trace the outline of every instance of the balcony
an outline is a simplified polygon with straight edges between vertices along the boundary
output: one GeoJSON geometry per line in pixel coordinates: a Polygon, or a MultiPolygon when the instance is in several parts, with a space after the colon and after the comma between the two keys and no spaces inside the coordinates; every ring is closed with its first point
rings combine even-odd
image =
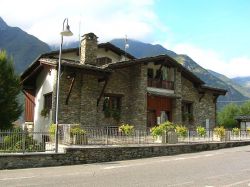
{"type": "Polygon", "coordinates": [[[156,79],[148,78],[148,87],[160,88],[163,89],[174,90],[174,82],[172,81],[164,80],[160,80],[156,79]]]}

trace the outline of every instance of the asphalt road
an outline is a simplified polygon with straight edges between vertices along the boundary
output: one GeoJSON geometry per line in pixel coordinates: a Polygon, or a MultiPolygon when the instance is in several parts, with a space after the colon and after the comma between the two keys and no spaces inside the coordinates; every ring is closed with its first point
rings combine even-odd
{"type": "Polygon", "coordinates": [[[144,159],[124,161],[104,163],[80,165],[74,166],[53,167],[29,169],[7,170],[0,170],[0,187],[17,186],[58,186],[62,187],[67,186],[99,186],[104,187],[141,186],[151,186],[156,187],[165,186],[200,186],[204,187],[221,186],[231,187],[232,186],[250,186],[250,146],[241,147],[212,151],[172,156],[157,157],[144,159]]]}

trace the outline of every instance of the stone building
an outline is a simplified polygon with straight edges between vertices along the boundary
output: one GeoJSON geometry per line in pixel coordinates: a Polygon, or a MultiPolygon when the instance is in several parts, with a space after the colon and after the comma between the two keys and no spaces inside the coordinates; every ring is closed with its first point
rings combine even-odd
{"type": "MultiPolygon", "coordinates": [[[[81,49],[77,48],[67,49],[62,51],[62,70],[60,79],[59,110],[59,114],[58,119],[60,124],[80,124],[84,126],[98,127],[109,126],[116,126],[122,123],[128,123],[133,125],[137,128],[143,129],[154,126],[167,120],[192,127],[199,124],[211,128],[215,125],[216,115],[216,102],[219,95],[225,95],[226,90],[205,86],[204,82],[176,61],[167,55],[162,55],[137,59],[131,55],[109,43],[102,43],[98,44],[96,35],[92,33],[88,33],[83,36],[81,43],[81,49]]],[[[40,55],[26,70],[21,77],[24,92],[26,97],[25,102],[25,118],[26,124],[38,131],[47,131],[49,125],[55,121],[56,82],[57,78],[58,51],[52,52],[40,55]]]]}

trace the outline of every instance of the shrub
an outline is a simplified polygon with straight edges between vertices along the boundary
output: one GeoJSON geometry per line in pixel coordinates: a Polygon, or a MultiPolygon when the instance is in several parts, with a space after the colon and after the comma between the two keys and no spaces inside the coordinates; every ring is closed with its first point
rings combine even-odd
{"type": "Polygon", "coordinates": [[[248,128],[246,130],[248,135],[250,135],[250,127],[246,127],[248,128]]]}
{"type": "Polygon", "coordinates": [[[133,133],[134,127],[134,126],[127,124],[121,124],[123,125],[119,126],[119,132],[121,132],[125,134],[126,135],[131,135],[133,133]]]}
{"type": "Polygon", "coordinates": [[[172,131],[174,131],[176,127],[175,124],[169,121],[167,121],[159,125],[162,125],[164,130],[167,132],[172,131]]]}
{"type": "Polygon", "coordinates": [[[162,135],[164,132],[165,131],[162,125],[157,126],[153,127],[150,129],[151,134],[153,137],[162,136],[162,135]]]}
{"type": "Polygon", "coordinates": [[[42,144],[37,142],[37,141],[33,139],[33,136],[28,136],[27,132],[24,132],[22,129],[18,128],[11,131],[10,135],[4,137],[4,143],[3,141],[4,149],[5,149],[9,151],[23,151],[21,150],[25,149],[25,151],[36,151],[41,150],[42,146],[42,144]],[[25,147],[22,146],[25,145],[25,147]]]}
{"type": "Polygon", "coordinates": [[[14,145],[19,141],[22,140],[22,130],[20,129],[15,129],[12,131],[10,131],[10,135],[5,136],[4,139],[3,143],[6,148],[8,149],[14,145]]]}
{"type": "Polygon", "coordinates": [[[85,135],[86,133],[86,131],[85,130],[81,128],[79,124],[76,125],[70,128],[70,132],[71,136],[76,135],[85,135]]]}
{"type": "Polygon", "coordinates": [[[51,138],[54,138],[55,137],[56,125],[57,124],[51,124],[49,127],[49,133],[51,138]]]}
{"type": "Polygon", "coordinates": [[[42,108],[40,115],[43,117],[47,117],[49,114],[50,110],[48,108],[44,108],[43,110],[42,108]]]}
{"type": "Polygon", "coordinates": [[[175,130],[175,125],[171,122],[167,121],[157,126],[151,128],[150,130],[151,134],[153,137],[162,136],[163,133],[166,132],[167,132],[175,130]]]}
{"type": "Polygon", "coordinates": [[[221,127],[218,127],[214,128],[214,132],[216,136],[220,138],[224,138],[225,136],[225,129],[222,125],[221,127]]]}
{"type": "Polygon", "coordinates": [[[196,131],[198,135],[198,136],[203,137],[206,135],[206,129],[200,125],[198,127],[197,125],[196,131]]]}
{"type": "Polygon", "coordinates": [[[232,132],[234,136],[239,136],[240,132],[240,129],[236,127],[232,129],[232,132]]]}
{"type": "Polygon", "coordinates": [[[188,130],[185,126],[179,125],[176,126],[176,131],[177,135],[184,138],[185,136],[186,138],[188,134],[188,130]]]}

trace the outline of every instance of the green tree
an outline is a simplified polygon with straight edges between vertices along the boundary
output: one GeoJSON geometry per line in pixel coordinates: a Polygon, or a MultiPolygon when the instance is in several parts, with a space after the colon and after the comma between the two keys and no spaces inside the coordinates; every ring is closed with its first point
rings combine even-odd
{"type": "Polygon", "coordinates": [[[237,123],[238,122],[234,119],[238,114],[239,116],[240,111],[239,107],[236,105],[231,103],[231,104],[226,105],[218,114],[218,123],[220,126],[224,126],[226,128],[231,128],[236,127],[237,123]]]}
{"type": "Polygon", "coordinates": [[[12,127],[13,126],[13,122],[16,121],[21,114],[22,110],[22,106],[18,103],[18,96],[20,92],[20,85],[19,76],[15,73],[12,59],[8,57],[5,51],[0,51],[0,129],[8,129],[12,127]]]}
{"type": "Polygon", "coordinates": [[[242,105],[240,107],[240,115],[250,115],[250,101],[249,101],[247,102],[246,102],[242,105]]]}

